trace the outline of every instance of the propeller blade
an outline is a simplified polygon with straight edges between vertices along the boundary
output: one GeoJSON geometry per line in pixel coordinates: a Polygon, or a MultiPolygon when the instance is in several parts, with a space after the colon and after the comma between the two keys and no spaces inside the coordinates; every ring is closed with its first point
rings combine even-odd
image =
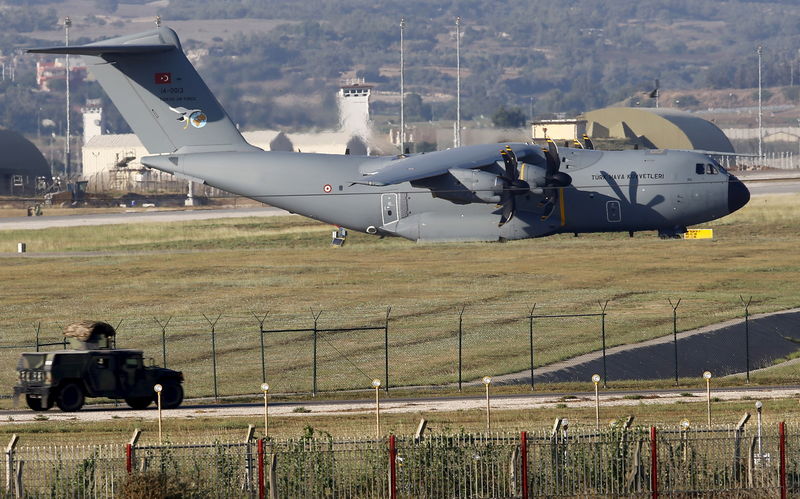
{"type": "Polygon", "coordinates": [[[584,147],[582,143],[576,139],[573,139],[573,144],[575,148],[583,149],[584,147]]]}
{"type": "Polygon", "coordinates": [[[501,149],[500,153],[505,165],[505,175],[503,178],[509,183],[514,177],[515,172],[516,174],[516,169],[514,165],[510,155],[505,149],[501,149]]]}
{"type": "Polygon", "coordinates": [[[514,194],[510,191],[503,191],[508,192],[508,196],[506,200],[502,202],[503,204],[502,209],[503,207],[501,218],[498,224],[499,227],[504,225],[512,219],[515,211],[515,198],[514,194]]]}
{"type": "Polygon", "coordinates": [[[515,173],[514,178],[517,178],[516,171],[518,167],[518,159],[515,153],[509,145],[506,145],[506,150],[511,160],[515,170],[515,173]]]}
{"type": "Polygon", "coordinates": [[[587,134],[583,134],[583,140],[585,144],[585,148],[589,150],[593,150],[594,148],[593,143],[587,134]]]}
{"type": "Polygon", "coordinates": [[[546,154],[547,160],[546,177],[549,178],[550,177],[559,171],[561,161],[557,146],[551,139],[547,139],[547,145],[546,154]]]}

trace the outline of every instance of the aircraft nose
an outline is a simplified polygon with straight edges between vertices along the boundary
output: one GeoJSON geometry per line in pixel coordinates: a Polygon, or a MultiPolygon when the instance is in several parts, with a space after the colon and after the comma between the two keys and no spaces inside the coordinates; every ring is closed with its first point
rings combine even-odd
{"type": "Polygon", "coordinates": [[[728,189],[728,205],[729,213],[732,213],[747,204],[750,199],[750,193],[746,186],[735,176],[731,175],[729,180],[728,189]]]}

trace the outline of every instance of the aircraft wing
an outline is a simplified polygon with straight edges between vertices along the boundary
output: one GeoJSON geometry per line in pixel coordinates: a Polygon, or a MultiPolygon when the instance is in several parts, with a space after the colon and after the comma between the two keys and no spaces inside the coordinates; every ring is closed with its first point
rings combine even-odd
{"type": "MultiPolygon", "coordinates": [[[[353,179],[353,183],[374,186],[385,186],[429,178],[444,174],[453,169],[474,169],[488,166],[502,160],[500,152],[507,144],[482,144],[397,158],[374,172],[366,172],[362,178],[353,179]]],[[[519,157],[536,152],[540,149],[532,145],[518,143],[509,144],[519,157]]]]}

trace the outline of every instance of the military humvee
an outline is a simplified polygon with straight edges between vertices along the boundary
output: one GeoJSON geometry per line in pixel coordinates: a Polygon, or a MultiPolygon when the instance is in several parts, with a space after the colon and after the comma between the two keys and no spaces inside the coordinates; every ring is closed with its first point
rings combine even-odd
{"type": "Polygon", "coordinates": [[[50,352],[37,352],[23,353],[17,366],[18,381],[14,389],[15,402],[23,393],[28,406],[35,411],[49,410],[54,404],[64,411],[70,412],[79,410],[83,405],[86,397],[103,397],[115,399],[124,399],[129,406],[135,409],[145,409],[155,400],[154,384],[162,384],[161,399],[163,408],[177,408],[183,400],[182,372],[145,364],[142,350],[116,349],[113,344],[114,328],[105,323],[82,322],[68,326],[65,333],[78,349],[50,352]]]}

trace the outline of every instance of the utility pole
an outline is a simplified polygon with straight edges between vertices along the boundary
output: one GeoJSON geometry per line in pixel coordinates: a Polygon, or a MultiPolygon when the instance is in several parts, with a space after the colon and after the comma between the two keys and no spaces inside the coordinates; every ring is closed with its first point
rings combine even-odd
{"type": "Polygon", "coordinates": [[[762,46],[757,46],[758,64],[758,134],[758,155],[760,160],[763,156],[763,148],[762,144],[763,140],[762,115],[762,46]]]}
{"type": "MultiPolygon", "coordinates": [[[[69,176],[69,171],[71,155],[70,146],[70,61],[69,54],[66,54],[65,58],[66,64],[65,71],[66,69],[66,121],[65,144],[65,159],[64,172],[65,178],[69,176]]],[[[69,29],[72,23],[71,19],[68,15],[64,20],[65,32],[65,46],[69,47],[69,29]]]]}
{"type": "Polygon", "coordinates": [[[460,16],[456,18],[456,39],[457,73],[457,111],[456,122],[455,147],[461,147],[461,106],[460,102],[461,92],[461,82],[460,59],[460,30],[461,20],[460,16]]]}
{"type": "Polygon", "coordinates": [[[401,155],[405,153],[405,129],[404,106],[404,32],[406,24],[404,18],[401,18],[400,25],[400,153],[401,155]]]}

